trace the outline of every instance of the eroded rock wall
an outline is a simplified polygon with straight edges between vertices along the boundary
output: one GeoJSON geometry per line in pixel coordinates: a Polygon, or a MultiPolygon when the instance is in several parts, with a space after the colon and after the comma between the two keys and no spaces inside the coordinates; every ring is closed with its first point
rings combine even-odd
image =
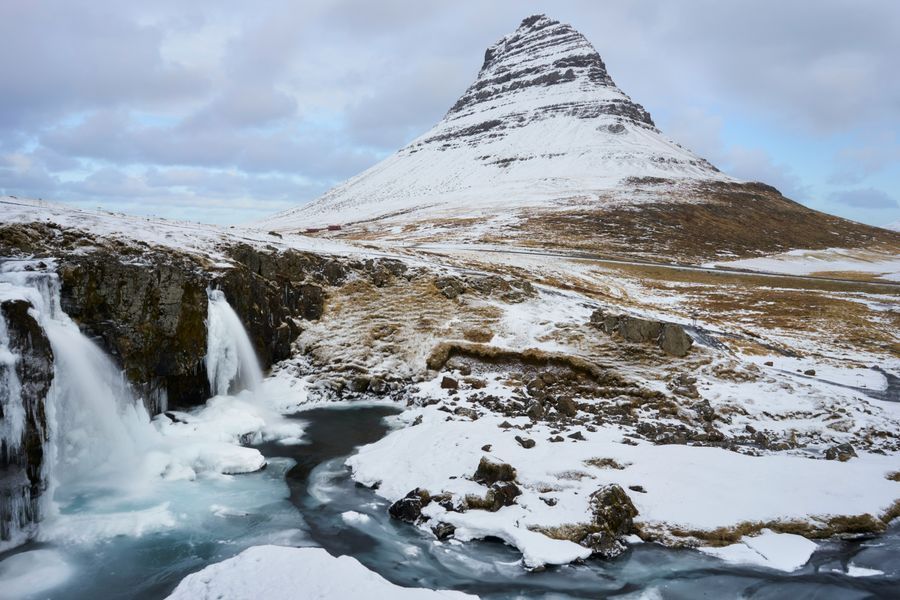
{"type": "MultiPolygon", "coordinates": [[[[47,423],[45,405],[53,378],[53,355],[49,340],[41,327],[30,313],[31,304],[23,300],[8,300],[0,303],[0,316],[5,322],[9,349],[15,360],[1,365],[0,369],[13,369],[18,385],[16,390],[6,386],[0,390],[0,394],[18,393],[24,412],[24,425],[21,442],[17,444],[5,439],[0,448],[0,546],[40,518],[39,498],[46,485],[43,475],[44,455],[44,443],[47,438],[47,423]]],[[[11,415],[3,414],[2,406],[9,406],[9,401],[0,405],[0,419],[11,419],[11,415]]]]}

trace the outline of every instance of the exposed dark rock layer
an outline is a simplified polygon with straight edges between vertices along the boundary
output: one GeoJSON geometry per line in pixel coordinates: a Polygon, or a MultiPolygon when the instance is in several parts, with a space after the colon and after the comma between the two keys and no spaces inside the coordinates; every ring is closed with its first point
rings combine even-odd
{"type": "Polygon", "coordinates": [[[231,266],[212,265],[204,256],[169,249],[94,237],[81,231],[65,231],[48,224],[35,223],[0,227],[0,256],[55,256],[62,286],[62,306],[87,335],[94,337],[120,363],[153,412],[157,412],[166,398],[170,404],[185,406],[201,402],[210,395],[204,360],[206,348],[207,287],[219,287],[243,322],[264,368],[291,355],[291,344],[299,332],[301,320],[316,320],[323,314],[327,286],[341,283],[352,276],[364,276],[383,286],[407,268],[396,260],[340,261],[323,256],[273,248],[258,249],[242,243],[222,249],[231,260],[231,266]]]}
{"type": "MultiPolygon", "coordinates": [[[[9,300],[0,304],[0,317],[4,320],[8,334],[10,350],[18,357],[14,366],[0,365],[0,369],[13,368],[20,385],[21,400],[25,411],[24,428],[21,446],[15,449],[4,443],[0,452],[0,541],[8,541],[13,532],[21,530],[40,518],[39,498],[46,485],[43,477],[44,443],[47,438],[47,426],[45,404],[53,378],[53,355],[50,343],[41,327],[30,313],[31,304],[23,300],[9,300]]],[[[0,419],[10,418],[0,407],[0,419]]],[[[0,394],[8,393],[12,390],[0,388],[0,394]]]]}
{"type": "Polygon", "coordinates": [[[628,341],[638,343],[655,343],[667,354],[680,357],[686,356],[693,344],[692,339],[687,335],[682,327],[676,324],[624,315],[618,315],[606,313],[601,309],[596,309],[591,316],[591,324],[611,335],[616,333],[628,341]]]}
{"type": "MultiPolygon", "coordinates": [[[[457,101],[448,113],[447,117],[476,112],[524,89],[547,87],[569,82],[579,83],[582,88],[607,88],[619,93],[600,56],[583,35],[570,26],[541,15],[535,15],[525,19],[516,30],[486,50],[484,62],[476,80],[457,101]]],[[[624,97],[612,97],[601,102],[569,102],[550,108],[550,112],[564,112],[579,118],[594,118],[602,114],[621,116],[635,123],[653,127],[653,122],[648,112],[641,106],[624,97]]],[[[466,137],[500,126],[522,126],[514,119],[487,121],[484,127],[472,127],[457,132],[457,136],[466,137]]],[[[541,115],[530,115],[537,119],[541,115]]]]}

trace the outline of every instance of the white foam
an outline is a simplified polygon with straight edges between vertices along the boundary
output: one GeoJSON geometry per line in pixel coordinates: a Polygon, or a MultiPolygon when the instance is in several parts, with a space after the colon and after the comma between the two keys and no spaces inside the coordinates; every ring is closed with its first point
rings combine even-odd
{"type": "Polygon", "coordinates": [[[0,599],[11,599],[37,595],[49,591],[65,582],[73,573],[72,567],[64,561],[60,553],[53,550],[40,549],[13,555],[0,562],[0,599]]]}

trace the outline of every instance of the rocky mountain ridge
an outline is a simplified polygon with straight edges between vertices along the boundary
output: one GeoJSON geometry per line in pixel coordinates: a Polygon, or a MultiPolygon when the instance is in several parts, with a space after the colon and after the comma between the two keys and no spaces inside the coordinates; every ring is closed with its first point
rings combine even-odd
{"type": "Polygon", "coordinates": [[[280,213],[255,224],[262,231],[313,234],[322,237],[412,243],[475,243],[598,253],[608,256],[694,263],[756,257],[795,249],[872,248],[887,252],[900,247],[900,237],[890,232],[811,210],[762,183],[741,182],[718,171],[712,164],[665,137],[645,109],[616,87],[595,47],[572,26],[536,14],[487,49],[478,76],[435,127],[386,159],[306,205],[280,213]]]}
{"type": "Polygon", "coordinates": [[[332,190],[317,201],[262,221],[264,226],[284,231],[398,216],[424,218],[498,211],[501,207],[546,206],[569,200],[596,201],[598,192],[616,189],[629,177],[657,177],[676,180],[733,181],[706,161],[663,136],[646,110],[617,88],[600,56],[587,39],[570,26],[539,14],[525,19],[515,31],[488,48],[479,75],[436,126],[386,160],[332,190]]]}

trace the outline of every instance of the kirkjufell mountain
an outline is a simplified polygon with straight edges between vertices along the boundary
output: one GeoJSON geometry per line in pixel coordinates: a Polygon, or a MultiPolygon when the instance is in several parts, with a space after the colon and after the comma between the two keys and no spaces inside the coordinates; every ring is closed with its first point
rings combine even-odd
{"type": "Polygon", "coordinates": [[[438,125],[383,162],[308,205],[250,226],[222,226],[115,213],[0,194],[0,598],[284,599],[377,597],[407,600],[635,596],[724,597],[897,597],[900,579],[900,234],[811,211],[764,184],[738,181],[664,136],[648,112],[615,85],[595,48],[572,27],[535,15],[488,49],[478,76],[438,125]]]}
{"type": "Polygon", "coordinates": [[[728,177],[703,158],[669,139],[656,127],[649,112],[616,86],[595,47],[573,27],[540,14],[524,19],[516,30],[488,48],[476,79],[436,126],[381,162],[310,203],[263,220],[258,226],[275,231],[311,233],[320,228],[341,226],[341,236],[426,241],[485,241],[671,256],[672,252],[686,259],[755,255],[798,247],[813,248],[868,244],[884,236],[872,228],[810,210],[784,198],[772,187],[728,177]],[[750,222],[767,227],[745,228],[750,222]]]}

